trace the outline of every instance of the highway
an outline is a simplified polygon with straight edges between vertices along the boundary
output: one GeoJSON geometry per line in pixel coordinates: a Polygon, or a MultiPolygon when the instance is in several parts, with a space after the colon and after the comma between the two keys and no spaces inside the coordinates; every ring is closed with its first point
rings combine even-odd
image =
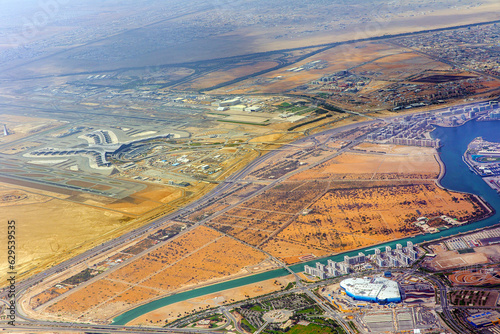
{"type": "MultiPolygon", "coordinates": [[[[113,249],[156,229],[170,220],[180,219],[189,214],[211,204],[239,187],[248,183],[244,178],[254,171],[256,167],[267,160],[271,159],[280,152],[287,149],[296,149],[296,145],[302,145],[311,141],[311,147],[321,145],[315,137],[324,136],[331,136],[340,132],[372,124],[380,120],[371,120],[363,122],[355,123],[338,128],[328,130],[302,138],[292,143],[285,145],[278,150],[272,151],[259,157],[240,170],[234,173],[218,186],[202,198],[175,212],[159,218],[133,231],[102,244],[92,249],[20,282],[16,286],[16,294],[18,298],[28,288],[41,282],[45,279],[102,253],[113,249]]],[[[353,141],[343,148],[315,163],[287,174],[271,182],[252,195],[255,196],[269,189],[291,176],[306,169],[316,166],[346,151],[355,146],[363,140],[365,135],[353,141]]],[[[81,324],[68,324],[48,322],[33,320],[25,316],[18,304],[17,319],[27,320],[32,326],[42,325],[47,326],[81,327],[81,324]]],[[[453,315],[449,312],[446,296],[446,288],[436,277],[429,277],[439,288],[443,305],[443,311],[447,319],[453,319],[453,315]]],[[[319,301],[319,305],[333,318],[337,320],[348,332],[352,332],[330,307],[319,301]]],[[[123,331],[124,326],[117,326],[107,325],[106,331],[123,331]]],[[[7,290],[3,289],[0,293],[0,299],[7,300],[7,290]]],[[[208,218],[193,225],[190,229],[186,229],[184,233],[206,222],[208,218]]],[[[85,328],[94,329],[101,329],[102,325],[89,325],[85,328]]],[[[314,300],[319,299],[309,289],[305,289],[311,296],[314,300]]],[[[162,329],[151,329],[151,333],[162,332],[162,329]]],[[[222,210],[215,214],[219,215],[228,210],[222,210]]],[[[395,116],[385,120],[386,121],[399,116],[395,116]]],[[[211,215],[210,219],[215,218],[211,215]]]]}
{"type": "MultiPolygon", "coordinates": [[[[16,289],[16,294],[17,298],[30,287],[36,285],[52,275],[59,273],[65,270],[90,259],[104,252],[109,251],[158,228],[162,225],[171,220],[178,219],[211,204],[236,188],[243,186],[239,183],[247,184],[243,179],[255,170],[256,167],[267,160],[272,158],[281,151],[288,149],[296,149],[296,145],[302,145],[308,142],[313,146],[319,144],[316,137],[326,135],[333,135],[337,133],[373,123],[374,119],[366,122],[355,123],[342,127],[328,130],[302,138],[292,143],[285,145],[278,151],[272,151],[259,157],[242,169],[234,173],[218,186],[202,198],[189,204],[183,208],[175,212],[159,218],[135,230],[100,245],[73,258],[63,262],[31,277],[21,282],[17,282],[16,289]]],[[[311,168],[329,159],[358,144],[362,139],[358,139],[347,146],[340,150],[316,163],[305,168],[311,168]]],[[[252,194],[255,196],[274,186],[279,182],[304,169],[300,169],[292,173],[287,174],[265,186],[256,193],[252,194]]],[[[27,317],[17,305],[17,318],[32,322],[37,321],[27,317]]],[[[0,293],[0,299],[6,300],[8,291],[4,288],[0,293]]],[[[185,231],[184,233],[200,225],[206,223],[204,219],[185,231]]],[[[51,322],[41,322],[49,325],[51,322]]],[[[226,210],[222,210],[219,214],[226,210]]]]}

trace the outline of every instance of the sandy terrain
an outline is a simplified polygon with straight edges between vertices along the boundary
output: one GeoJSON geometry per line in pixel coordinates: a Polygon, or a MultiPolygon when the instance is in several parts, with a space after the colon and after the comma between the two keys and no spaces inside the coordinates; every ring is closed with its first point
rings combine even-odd
{"type": "Polygon", "coordinates": [[[325,249],[321,247],[315,247],[315,246],[299,242],[295,242],[290,240],[285,240],[281,238],[277,237],[265,243],[261,248],[265,251],[277,257],[282,258],[290,257],[295,256],[300,256],[312,254],[319,257],[331,254],[333,252],[329,249],[325,249]]]}
{"type": "Polygon", "coordinates": [[[262,242],[271,235],[272,231],[268,231],[257,228],[252,228],[242,227],[236,224],[223,224],[209,223],[209,226],[219,230],[247,243],[254,246],[258,246],[262,242]]]}
{"type": "Polygon", "coordinates": [[[450,215],[473,211],[472,204],[465,200],[459,203],[453,202],[449,193],[431,183],[425,185],[393,186],[355,189],[331,190],[311,206],[312,212],[304,216],[300,216],[282,232],[278,234],[277,238],[324,249],[329,249],[334,252],[362,247],[390,240],[404,237],[419,232],[411,223],[416,216],[419,209],[421,215],[428,216],[435,215],[442,212],[450,215]]]}
{"type": "Polygon", "coordinates": [[[251,199],[240,206],[240,208],[263,210],[267,210],[275,213],[284,214],[294,214],[308,206],[323,190],[322,188],[301,189],[291,192],[281,190],[279,185],[278,186],[256,197],[251,199]]]}
{"type": "Polygon", "coordinates": [[[182,286],[196,284],[212,279],[223,277],[238,273],[245,266],[259,263],[267,257],[264,254],[227,237],[223,237],[217,239],[195,252],[176,263],[172,266],[162,271],[143,282],[144,286],[159,288],[165,290],[174,290],[182,286]]]}
{"type": "Polygon", "coordinates": [[[103,321],[131,307],[149,299],[172,292],[179,289],[237,274],[248,274],[250,271],[243,269],[247,266],[255,265],[263,261],[267,256],[261,252],[244,245],[211,229],[204,227],[199,227],[194,230],[186,233],[150,251],[134,261],[127,263],[120,268],[107,274],[102,274],[99,279],[94,282],[75,289],[70,293],[43,306],[49,317],[60,315],[66,319],[76,319],[81,316],[87,321],[103,321]],[[75,308],[74,303],[85,296],[94,296],[91,301],[85,302],[75,308]],[[103,286],[107,287],[103,293],[103,286]]]}
{"type": "Polygon", "coordinates": [[[390,179],[418,178],[427,179],[436,178],[439,172],[439,166],[436,161],[435,156],[435,151],[430,148],[398,147],[386,145],[375,151],[374,148],[359,146],[359,150],[373,150],[373,152],[384,152],[387,151],[387,154],[344,153],[340,156],[314,168],[294,176],[290,179],[296,180],[315,179],[363,179],[367,180],[390,179]]]}
{"type": "Polygon", "coordinates": [[[332,73],[343,70],[380,57],[400,53],[402,48],[388,44],[378,43],[356,43],[349,45],[335,47],[317,54],[300,62],[294,63],[292,67],[299,67],[312,61],[321,60],[329,62],[325,69],[314,69],[297,72],[287,71],[288,67],[267,73],[255,79],[251,78],[233,85],[214,90],[212,93],[222,93],[229,92],[232,94],[240,94],[246,92],[252,91],[252,93],[279,93],[296,87],[317,79],[327,73],[332,73]]]}
{"type": "Polygon", "coordinates": [[[124,266],[110,274],[108,278],[136,283],[142,280],[149,275],[151,275],[165,267],[166,265],[174,263],[191,252],[221,236],[219,233],[205,227],[201,227],[191,232],[186,233],[179,237],[154,250],[134,261],[124,266]]]}
{"type": "Polygon", "coordinates": [[[174,187],[162,186],[156,186],[148,185],[147,188],[141,191],[134,194],[135,197],[141,198],[145,198],[163,203],[167,203],[177,199],[181,197],[183,193],[182,189],[174,187]]]}
{"type": "MultiPolygon", "coordinates": [[[[16,232],[17,270],[21,278],[31,270],[30,274],[40,270],[47,266],[74,256],[82,251],[98,245],[122,228],[126,227],[129,222],[130,218],[120,213],[78,204],[47,196],[20,191],[0,184],[0,190],[2,194],[16,193],[21,194],[28,194],[28,198],[20,201],[3,202],[0,208],[0,215],[6,219],[12,219],[16,221],[16,232]]],[[[3,256],[0,260],[0,272],[7,273],[7,258],[3,256]]],[[[1,246],[6,248],[6,240],[2,240],[1,246]]]]}
{"type": "Polygon", "coordinates": [[[455,250],[445,250],[438,252],[436,252],[437,256],[431,260],[427,260],[426,263],[433,269],[439,271],[447,269],[486,263],[491,262],[496,262],[500,256],[500,245],[491,245],[493,246],[475,247],[473,253],[460,254],[455,250]]]}
{"type": "MultiPolygon", "coordinates": [[[[440,188],[435,184],[440,168],[436,160],[434,149],[394,145],[379,145],[363,143],[352,150],[317,166],[294,175],[290,179],[259,195],[250,199],[210,221],[209,225],[236,237],[290,262],[297,262],[298,257],[312,254],[318,256],[363,247],[420,233],[413,222],[417,217],[447,214],[460,220],[467,220],[470,216],[478,213],[467,195],[449,192],[440,188]]],[[[268,172],[275,168],[285,168],[277,162],[272,161],[261,168],[268,172]]],[[[292,150],[277,154],[283,159],[296,153],[292,150]]],[[[257,180],[260,174],[256,172],[251,176],[257,180]]],[[[309,162],[307,158],[299,159],[309,162]]]]}
{"type": "Polygon", "coordinates": [[[89,309],[100,304],[101,302],[130,286],[124,283],[103,279],[95,282],[69,295],[60,301],[47,307],[46,311],[58,315],[70,312],[76,315],[80,316],[89,309]]]}
{"type": "Polygon", "coordinates": [[[224,304],[228,302],[233,302],[250,298],[280,290],[290,282],[295,281],[292,275],[251,284],[236,288],[225,290],[215,293],[172,304],[158,309],[141,316],[130,322],[126,325],[145,325],[175,321],[179,316],[183,316],[187,313],[224,304]]]}
{"type": "Polygon", "coordinates": [[[19,152],[12,151],[12,147],[20,151],[25,150],[27,146],[33,146],[33,143],[28,142],[21,146],[18,144],[11,147],[3,145],[11,142],[46,130],[53,129],[59,126],[65,125],[66,123],[57,121],[52,119],[42,118],[38,118],[14,115],[0,114],[0,127],[1,133],[0,140],[1,150],[0,152],[10,154],[19,152]],[[8,136],[3,136],[3,127],[4,123],[9,134],[8,136]]]}

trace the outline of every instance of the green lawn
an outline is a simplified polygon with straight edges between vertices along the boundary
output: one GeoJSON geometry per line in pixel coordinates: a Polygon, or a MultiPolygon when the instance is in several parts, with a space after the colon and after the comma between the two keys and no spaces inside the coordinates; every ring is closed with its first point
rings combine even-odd
{"type": "Polygon", "coordinates": [[[297,325],[291,328],[287,333],[288,334],[320,334],[337,333],[329,327],[322,326],[314,324],[310,324],[307,326],[297,325]]]}
{"type": "Polygon", "coordinates": [[[254,332],[258,329],[256,328],[249,323],[246,319],[242,319],[241,322],[242,328],[245,330],[253,333],[254,332]]]}
{"type": "Polygon", "coordinates": [[[261,312],[265,312],[265,310],[259,305],[258,304],[254,304],[250,309],[261,312]]]}

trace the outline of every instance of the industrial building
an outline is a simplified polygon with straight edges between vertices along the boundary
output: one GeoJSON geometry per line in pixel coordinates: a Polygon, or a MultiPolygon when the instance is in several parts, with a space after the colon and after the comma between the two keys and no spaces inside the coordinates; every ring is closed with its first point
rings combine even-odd
{"type": "Polygon", "coordinates": [[[340,284],[340,286],[346,294],[355,300],[374,302],[382,304],[401,302],[401,296],[398,283],[394,281],[381,277],[377,277],[373,278],[350,278],[343,280],[340,284]]]}
{"type": "Polygon", "coordinates": [[[226,107],[233,106],[237,105],[241,103],[241,99],[238,97],[231,99],[223,101],[222,100],[219,104],[219,107],[226,107]]]}
{"type": "Polygon", "coordinates": [[[494,324],[499,324],[500,322],[500,313],[496,311],[487,311],[489,312],[485,312],[473,315],[467,318],[467,321],[475,327],[478,328],[494,324]]]}

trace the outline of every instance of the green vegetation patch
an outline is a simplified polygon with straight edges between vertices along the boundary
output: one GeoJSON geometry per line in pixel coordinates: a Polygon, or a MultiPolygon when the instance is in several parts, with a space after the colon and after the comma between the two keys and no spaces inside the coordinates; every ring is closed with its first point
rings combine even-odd
{"type": "Polygon", "coordinates": [[[282,108],[287,108],[292,106],[293,105],[287,102],[284,102],[280,104],[279,107],[282,108]]]}
{"type": "Polygon", "coordinates": [[[241,321],[241,325],[242,329],[243,329],[248,332],[255,332],[257,329],[249,323],[246,319],[242,319],[241,321]]]}
{"type": "Polygon", "coordinates": [[[88,268],[81,272],[69,278],[62,282],[63,284],[76,285],[77,285],[90,279],[97,275],[99,272],[96,271],[88,268]]]}
{"type": "Polygon", "coordinates": [[[263,309],[260,305],[256,304],[255,304],[249,309],[261,312],[265,312],[267,311],[263,309]]]}
{"type": "Polygon", "coordinates": [[[336,333],[338,332],[334,329],[329,327],[311,323],[307,326],[299,325],[297,325],[291,328],[287,333],[292,334],[321,334],[336,333]]]}

